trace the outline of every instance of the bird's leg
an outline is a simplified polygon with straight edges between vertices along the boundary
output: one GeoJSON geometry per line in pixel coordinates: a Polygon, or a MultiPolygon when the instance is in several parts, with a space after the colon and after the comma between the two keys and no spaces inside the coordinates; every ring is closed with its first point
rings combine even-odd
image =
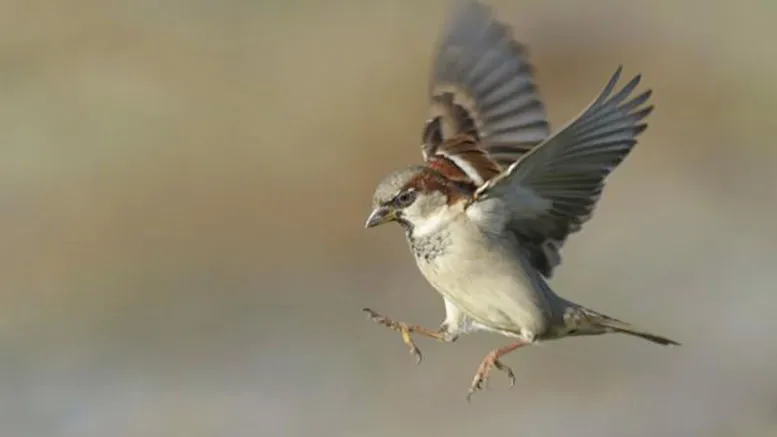
{"type": "Polygon", "coordinates": [[[418,334],[441,341],[448,341],[444,330],[441,328],[434,330],[420,326],[392,320],[368,308],[362,310],[367,313],[369,318],[375,322],[394,330],[400,332],[403,341],[408,347],[411,355],[415,356],[418,364],[422,361],[422,355],[419,349],[414,342],[412,334],[418,334]]]}
{"type": "Polygon", "coordinates": [[[467,395],[468,402],[472,394],[481,389],[486,385],[491,371],[494,367],[499,370],[506,372],[510,383],[511,389],[515,384],[515,377],[511,368],[501,362],[499,358],[508,353],[520,347],[530,344],[528,341],[521,341],[490,351],[482,360],[472,382],[471,386],[467,395]]]}

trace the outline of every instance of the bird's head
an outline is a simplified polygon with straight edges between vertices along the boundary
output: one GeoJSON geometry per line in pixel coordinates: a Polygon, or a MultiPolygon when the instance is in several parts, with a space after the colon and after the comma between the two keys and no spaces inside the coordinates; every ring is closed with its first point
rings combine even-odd
{"type": "Polygon", "coordinates": [[[425,165],[415,165],[391,173],[378,184],[374,193],[372,203],[372,209],[365,226],[369,228],[393,221],[397,222],[404,228],[406,232],[415,234],[428,232],[435,229],[449,218],[452,206],[468,197],[469,188],[446,177],[441,173],[425,165]]]}

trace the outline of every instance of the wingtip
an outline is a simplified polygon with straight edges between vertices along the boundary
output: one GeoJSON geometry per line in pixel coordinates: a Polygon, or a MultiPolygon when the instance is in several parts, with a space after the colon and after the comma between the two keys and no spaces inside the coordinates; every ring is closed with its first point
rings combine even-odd
{"type": "Polygon", "coordinates": [[[599,96],[593,104],[594,106],[606,100],[614,90],[621,76],[623,67],[619,65],[601,92],[599,96]]]}
{"type": "Polygon", "coordinates": [[[616,69],[616,70],[612,76],[611,81],[613,85],[619,81],[623,71],[623,65],[619,64],[616,69]]]}
{"type": "MultiPolygon", "coordinates": [[[[623,71],[623,64],[619,64],[611,78],[610,83],[614,86],[620,79],[622,75],[623,71]]],[[[630,80],[624,88],[632,88],[637,86],[641,82],[642,78],[642,73],[638,73],[630,80]]]]}
{"type": "MultiPolygon", "coordinates": [[[[642,74],[640,73],[631,78],[619,91],[615,92],[616,83],[618,80],[622,71],[622,65],[619,65],[618,69],[606,86],[597,102],[598,103],[609,102],[619,105],[625,101],[634,91],[638,86],[642,78],[642,74]]],[[[634,105],[637,106],[647,101],[652,91],[648,91],[641,94],[632,100],[634,105]]]]}
{"type": "Polygon", "coordinates": [[[648,125],[647,123],[643,123],[636,125],[634,128],[633,134],[635,137],[641,134],[647,129],[648,125]]]}
{"type": "Polygon", "coordinates": [[[624,88],[626,88],[632,90],[638,86],[642,79],[642,73],[639,73],[634,76],[624,88]]]}

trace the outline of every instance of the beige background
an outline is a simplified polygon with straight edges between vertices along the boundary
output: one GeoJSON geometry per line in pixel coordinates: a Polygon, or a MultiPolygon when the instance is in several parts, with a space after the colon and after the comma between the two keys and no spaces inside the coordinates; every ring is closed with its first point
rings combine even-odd
{"type": "Polygon", "coordinates": [[[776,250],[777,160],[773,120],[777,104],[777,7],[766,1],[495,1],[500,16],[516,25],[516,35],[530,46],[551,120],[556,128],[586,106],[620,62],[628,75],[642,72],[658,107],[638,148],[613,176],[594,220],[569,242],[554,287],[565,296],[681,340],[686,346],[669,350],[620,336],[565,340],[518,352],[507,359],[519,378],[511,391],[500,373],[468,406],[463,397],[482,354],[505,340],[484,334],[467,337],[450,346],[421,341],[427,360],[416,367],[396,335],[369,323],[358,310],[369,305],[395,317],[436,327],[443,315],[441,300],[416,271],[398,226],[363,230],[373,186],[387,171],[420,160],[418,147],[429,58],[446,2],[384,1],[198,1],[194,0],[70,1],[3,0],[0,7],[0,435],[7,436],[543,436],[773,436],[777,434],[776,250]]]}

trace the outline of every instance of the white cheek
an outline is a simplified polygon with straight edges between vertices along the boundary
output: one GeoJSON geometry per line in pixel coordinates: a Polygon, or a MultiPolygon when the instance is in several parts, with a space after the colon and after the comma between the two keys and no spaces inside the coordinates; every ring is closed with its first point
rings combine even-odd
{"type": "Polygon", "coordinates": [[[416,220],[413,232],[414,235],[419,237],[423,236],[428,235],[438,230],[443,226],[445,222],[441,214],[435,214],[425,219],[416,220]]]}
{"type": "Polygon", "coordinates": [[[455,209],[446,205],[435,209],[428,213],[424,213],[421,207],[414,205],[405,211],[406,218],[413,224],[413,234],[418,237],[429,235],[438,231],[449,224],[457,215],[455,209]]]}

